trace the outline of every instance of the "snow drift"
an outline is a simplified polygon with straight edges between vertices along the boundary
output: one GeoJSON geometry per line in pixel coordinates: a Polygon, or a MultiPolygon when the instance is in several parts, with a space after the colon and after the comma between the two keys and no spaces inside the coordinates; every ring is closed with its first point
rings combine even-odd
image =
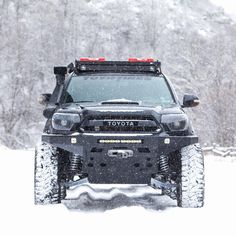
{"type": "Polygon", "coordinates": [[[217,158],[213,156],[208,156],[205,158],[206,170],[206,197],[205,206],[200,209],[185,209],[177,208],[175,202],[165,196],[155,195],[155,190],[142,185],[138,186],[124,185],[111,186],[103,185],[85,185],[71,191],[68,198],[79,198],[76,200],[67,200],[62,205],[44,206],[35,206],[33,202],[33,162],[34,150],[28,150],[24,151],[16,150],[10,150],[0,146],[0,174],[1,180],[0,213],[1,220],[0,235],[80,235],[84,234],[93,235],[154,235],[161,234],[170,235],[175,234],[180,235],[207,235],[208,233],[212,235],[235,235],[235,222],[233,214],[236,210],[236,193],[234,181],[236,177],[236,163],[235,159],[229,158],[217,158]]]}

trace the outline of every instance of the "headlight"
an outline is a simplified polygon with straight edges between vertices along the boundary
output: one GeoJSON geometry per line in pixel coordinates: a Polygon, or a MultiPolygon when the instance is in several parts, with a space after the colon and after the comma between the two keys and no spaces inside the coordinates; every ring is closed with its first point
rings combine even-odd
{"type": "Polygon", "coordinates": [[[162,123],[168,126],[168,128],[172,131],[185,131],[187,129],[188,125],[188,118],[186,114],[171,114],[167,115],[162,115],[161,122],[162,123]]]}
{"type": "Polygon", "coordinates": [[[61,113],[55,113],[52,118],[52,125],[54,129],[59,130],[70,130],[73,126],[75,123],[79,123],[81,120],[79,114],[61,113]]]}

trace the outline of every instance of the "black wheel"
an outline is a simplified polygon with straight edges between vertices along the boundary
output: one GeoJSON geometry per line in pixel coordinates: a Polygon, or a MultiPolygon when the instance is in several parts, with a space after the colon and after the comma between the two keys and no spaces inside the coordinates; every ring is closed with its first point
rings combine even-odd
{"type": "Polygon", "coordinates": [[[35,154],[35,160],[34,183],[34,192],[35,204],[47,204],[60,203],[62,198],[65,197],[65,190],[64,186],[60,186],[60,178],[58,165],[59,159],[59,155],[56,148],[51,145],[47,143],[41,143],[36,147],[35,154]]]}
{"type": "Polygon", "coordinates": [[[199,144],[190,145],[182,148],[180,153],[181,155],[180,173],[178,186],[177,191],[177,202],[179,207],[190,208],[196,208],[204,206],[204,189],[205,185],[204,180],[204,159],[202,151],[199,144]]]}

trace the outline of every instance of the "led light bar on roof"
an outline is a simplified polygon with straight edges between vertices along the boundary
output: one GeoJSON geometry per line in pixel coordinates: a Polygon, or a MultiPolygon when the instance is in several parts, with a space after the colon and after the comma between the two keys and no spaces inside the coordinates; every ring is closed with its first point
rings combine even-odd
{"type": "Polygon", "coordinates": [[[152,73],[161,74],[161,62],[157,60],[155,61],[151,58],[130,58],[126,61],[105,61],[105,58],[81,58],[80,60],[76,60],[73,69],[76,74],[78,74],[86,72],[104,72],[125,73],[132,72],[143,73],[152,73]]]}
{"type": "Polygon", "coordinates": [[[91,62],[96,61],[105,61],[105,58],[103,57],[99,58],[80,58],[80,61],[93,61],[91,62]]]}
{"type": "Polygon", "coordinates": [[[154,62],[154,59],[152,58],[128,58],[128,61],[131,62],[154,62]]]}

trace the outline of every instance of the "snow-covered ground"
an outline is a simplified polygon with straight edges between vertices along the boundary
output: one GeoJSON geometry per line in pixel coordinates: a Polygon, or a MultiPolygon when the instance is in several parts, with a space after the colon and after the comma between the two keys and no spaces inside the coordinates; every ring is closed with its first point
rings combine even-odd
{"type": "Polygon", "coordinates": [[[235,183],[236,175],[236,161],[228,158],[217,158],[213,156],[208,156],[205,158],[206,170],[206,196],[205,207],[201,209],[181,209],[176,207],[175,202],[164,196],[155,196],[153,190],[148,187],[140,186],[135,188],[132,186],[116,186],[117,188],[106,186],[82,186],[70,195],[79,194],[79,200],[71,202],[66,202],[67,207],[63,204],[51,206],[34,206],[33,201],[33,150],[26,151],[10,150],[0,147],[0,183],[1,188],[0,197],[0,235],[92,235],[174,235],[236,235],[235,213],[236,211],[236,187],[235,183]],[[73,210],[67,208],[73,206],[73,210]]]}

